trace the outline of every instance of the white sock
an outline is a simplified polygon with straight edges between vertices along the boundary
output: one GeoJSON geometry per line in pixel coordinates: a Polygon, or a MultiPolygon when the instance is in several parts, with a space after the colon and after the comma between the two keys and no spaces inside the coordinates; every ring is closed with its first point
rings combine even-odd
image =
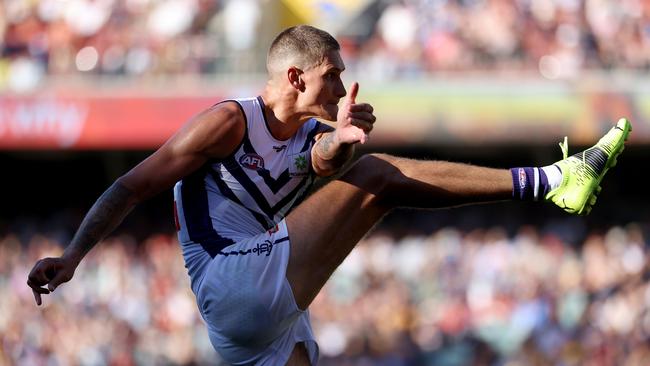
{"type": "Polygon", "coordinates": [[[555,189],[561,185],[562,181],[562,173],[559,167],[555,165],[549,165],[541,168],[546,175],[548,182],[548,186],[549,186],[548,190],[549,192],[555,189]]]}

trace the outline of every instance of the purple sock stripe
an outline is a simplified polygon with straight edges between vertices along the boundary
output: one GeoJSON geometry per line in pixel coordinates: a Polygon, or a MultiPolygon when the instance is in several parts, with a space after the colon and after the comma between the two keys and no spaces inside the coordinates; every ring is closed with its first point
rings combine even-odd
{"type": "Polygon", "coordinates": [[[541,169],[538,169],[540,178],[539,186],[540,184],[539,193],[539,199],[543,200],[545,196],[546,196],[550,189],[547,176],[543,169],[539,168],[541,169]]]}
{"type": "MultiPolygon", "coordinates": [[[[512,168],[511,171],[513,182],[513,199],[520,200],[527,200],[531,201],[535,199],[535,167],[519,167],[517,168],[512,168]]],[[[538,169],[539,176],[538,187],[538,200],[543,199],[548,192],[549,188],[548,179],[542,169],[538,169]]]]}

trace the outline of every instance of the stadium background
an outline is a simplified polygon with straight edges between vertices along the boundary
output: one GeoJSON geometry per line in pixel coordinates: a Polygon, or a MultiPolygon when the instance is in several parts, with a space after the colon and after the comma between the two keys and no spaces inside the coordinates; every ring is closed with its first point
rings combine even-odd
{"type": "Polygon", "coordinates": [[[73,280],[36,307],[25,277],[37,258],[59,254],[92,203],[113,180],[143,159],[192,114],[225,97],[254,95],[264,86],[264,54],[272,37],[286,26],[307,22],[331,31],[343,45],[346,84],[360,80],[360,99],[374,104],[379,121],[370,142],[358,152],[385,151],[418,158],[444,159],[501,167],[551,163],[562,156],[557,143],[567,134],[572,153],[596,140],[620,116],[629,116],[635,129],[619,165],[610,173],[594,212],[585,218],[568,217],[551,206],[529,203],[503,203],[430,212],[400,210],[388,216],[351,254],[310,308],[323,365],[642,365],[650,364],[650,327],[647,238],[650,220],[645,177],[650,141],[650,2],[641,0],[435,0],[376,1],[169,0],[4,0],[0,5],[0,152],[2,200],[0,207],[0,365],[182,365],[218,363],[194,304],[173,229],[170,191],[134,210],[115,234],[95,249],[78,269],[73,280]]]}

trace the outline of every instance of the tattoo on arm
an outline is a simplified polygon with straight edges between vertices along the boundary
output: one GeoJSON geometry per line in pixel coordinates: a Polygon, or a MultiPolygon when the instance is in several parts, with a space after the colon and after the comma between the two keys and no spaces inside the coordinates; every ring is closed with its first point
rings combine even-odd
{"type": "Polygon", "coordinates": [[[314,147],[321,163],[319,164],[325,171],[334,172],[341,168],[350,158],[354,150],[354,146],[351,144],[336,144],[334,141],[334,132],[329,132],[324,134],[314,147]]]}
{"type": "Polygon", "coordinates": [[[135,197],[135,193],[121,184],[119,181],[115,181],[98,199],[86,215],[74,237],[70,245],[65,251],[64,255],[72,256],[75,260],[80,261],[96,244],[117,227],[132,208],[135,197]]]}
{"type": "Polygon", "coordinates": [[[319,146],[322,153],[323,154],[320,154],[321,157],[326,158],[330,156],[330,146],[332,143],[333,138],[333,134],[332,133],[328,133],[323,136],[319,142],[319,146]]]}

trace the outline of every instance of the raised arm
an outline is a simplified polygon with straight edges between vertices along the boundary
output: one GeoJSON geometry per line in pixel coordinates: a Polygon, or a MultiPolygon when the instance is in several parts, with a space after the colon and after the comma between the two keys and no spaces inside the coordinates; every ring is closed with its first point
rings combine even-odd
{"type": "Polygon", "coordinates": [[[224,157],[231,153],[241,141],[245,132],[245,123],[239,107],[233,102],[217,105],[201,113],[190,120],[158,150],[127,173],[116,180],[98,199],[86,215],[71,242],[61,257],[40,259],[29,274],[27,283],[32,289],[38,306],[42,303],[41,294],[48,294],[61,284],[71,279],[77,266],[88,252],[101,240],[113,231],[136,204],[169,188],[179,180],[201,167],[208,159],[224,157]]]}
{"type": "Polygon", "coordinates": [[[354,150],[354,145],[358,142],[365,143],[376,119],[373,113],[373,108],[370,104],[364,103],[356,104],[356,97],[360,86],[355,82],[350,89],[350,92],[344,103],[338,113],[336,130],[324,124],[324,131],[320,133],[316,136],[316,142],[311,152],[312,158],[312,164],[315,171],[319,176],[328,176],[336,173],[352,157],[354,150]]]}

